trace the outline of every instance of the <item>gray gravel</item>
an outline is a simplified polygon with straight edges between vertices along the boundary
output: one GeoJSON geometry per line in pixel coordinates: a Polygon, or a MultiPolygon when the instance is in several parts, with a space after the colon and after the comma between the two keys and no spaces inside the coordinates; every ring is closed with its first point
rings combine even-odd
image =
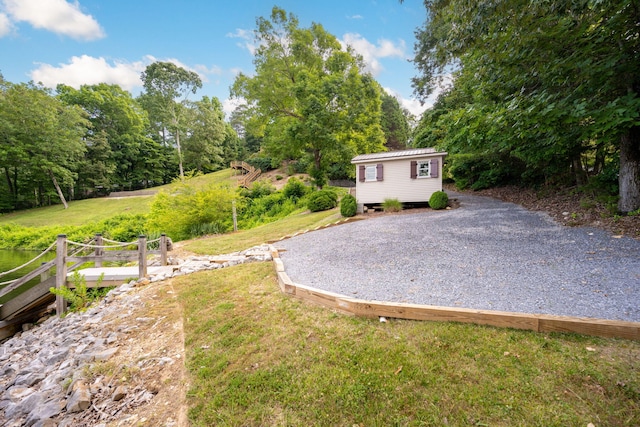
{"type": "Polygon", "coordinates": [[[516,312],[553,314],[640,322],[640,241],[625,237],[617,238],[604,231],[592,228],[568,228],[555,223],[547,214],[529,211],[517,205],[479,196],[449,193],[461,202],[458,209],[382,216],[307,233],[276,243],[287,273],[293,282],[361,299],[516,312]]]}

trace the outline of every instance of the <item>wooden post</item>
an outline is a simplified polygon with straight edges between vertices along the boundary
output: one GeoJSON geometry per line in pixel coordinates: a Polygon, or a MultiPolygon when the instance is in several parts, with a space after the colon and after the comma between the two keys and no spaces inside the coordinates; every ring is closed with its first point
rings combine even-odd
{"type": "Polygon", "coordinates": [[[237,231],[237,218],[236,203],[234,199],[232,202],[233,224],[234,232],[237,231]]]}
{"type": "MultiPolygon", "coordinates": [[[[48,270],[41,273],[40,277],[40,281],[43,282],[50,278],[50,270],[48,270]]],[[[41,266],[47,263],[42,261],[41,266]]]]}
{"type": "Polygon", "coordinates": [[[143,278],[147,276],[147,249],[146,236],[140,234],[138,244],[139,260],[139,279],[143,278]]]}
{"type": "Polygon", "coordinates": [[[160,251],[161,265],[166,267],[167,263],[167,239],[166,234],[162,233],[160,237],[160,251]]]}
{"type": "Polygon", "coordinates": [[[97,233],[95,237],[96,246],[99,246],[95,249],[95,253],[96,259],[94,263],[96,268],[101,268],[102,266],[102,258],[104,249],[102,248],[103,242],[103,238],[101,233],[97,233]]]}
{"type": "MultiPolygon", "coordinates": [[[[67,271],[66,259],[67,247],[67,240],[65,234],[61,234],[57,236],[56,257],[56,288],[58,289],[66,285],[67,271]]],[[[62,296],[56,295],[56,314],[61,316],[64,312],[66,307],[66,303],[62,296]]]]}

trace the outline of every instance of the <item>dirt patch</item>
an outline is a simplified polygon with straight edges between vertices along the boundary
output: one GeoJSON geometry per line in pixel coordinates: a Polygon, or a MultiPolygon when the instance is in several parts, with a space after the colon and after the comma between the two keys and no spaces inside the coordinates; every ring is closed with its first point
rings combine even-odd
{"type": "Polygon", "coordinates": [[[105,336],[113,332],[121,336],[118,342],[119,351],[106,362],[96,364],[88,368],[87,379],[98,391],[92,394],[92,407],[74,417],[74,425],[97,425],[103,423],[108,426],[149,426],[188,427],[186,398],[188,387],[188,379],[185,367],[184,340],[181,307],[177,300],[177,294],[174,290],[172,280],[143,285],[139,285],[131,291],[115,298],[111,305],[125,308],[118,310],[105,309],[106,313],[101,322],[101,328],[105,336]],[[112,394],[117,387],[126,390],[126,394],[122,400],[114,401],[112,394]],[[117,304],[125,298],[134,304],[117,304]]]}

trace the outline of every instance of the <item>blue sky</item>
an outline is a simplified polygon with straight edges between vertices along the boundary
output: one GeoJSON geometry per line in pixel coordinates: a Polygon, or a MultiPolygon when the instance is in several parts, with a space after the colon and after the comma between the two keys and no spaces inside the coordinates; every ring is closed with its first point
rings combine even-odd
{"type": "Polygon", "coordinates": [[[117,84],[136,95],[141,91],[140,73],[153,61],[171,61],[185,68],[198,72],[204,83],[203,88],[192,98],[197,99],[205,95],[219,97],[228,113],[233,107],[229,99],[229,88],[239,70],[250,75],[255,71],[252,62],[253,32],[257,16],[269,17],[272,7],[276,5],[297,16],[301,27],[307,27],[313,22],[319,23],[343,43],[351,45],[366,61],[368,69],[386,90],[400,99],[403,105],[415,114],[420,114],[430,103],[421,106],[413,97],[410,79],[417,73],[411,61],[415,38],[414,31],[425,22],[425,9],[420,0],[355,0],[233,0],[229,1],[209,0],[168,1],[164,0],[0,0],[0,71],[6,80],[16,83],[33,80],[49,87],[64,83],[74,87],[102,82],[117,84]]]}

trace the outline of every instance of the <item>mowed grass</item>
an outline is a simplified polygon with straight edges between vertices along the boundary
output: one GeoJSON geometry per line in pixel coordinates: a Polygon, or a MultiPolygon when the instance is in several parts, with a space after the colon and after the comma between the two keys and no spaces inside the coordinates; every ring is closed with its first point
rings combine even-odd
{"type": "MultiPolygon", "coordinates": [[[[78,226],[93,222],[98,222],[122,214],[148,214],[153,196],[146,194],[152,191],[173,191],[179,184],[173,183],[153,188],[130,192],[134,196],[122,197],[108,197],[70,201],[68,209],[64,209],[62,204],[20,211],[9,214],[0,215],[0,224],[6,224],[11,223],[28,227],[36,227],[60,225],[78,226]]],[[[202,188],[213,184],[228,185],[235,188],[236,178],[230,168],[216,172],[191,178],[187,182],[196,188],[202,188]]]]}
{"type": "Polygon", "coordinates": [[[376,319],[352,318],[280,293],[271,263],[257,263],[174,278],[184,312],[185,337],[190,389],[188,396],[190,421],[196,426],[461,426],[603,426],[640,426],[640,346],[639,342],[562,334],[546,334],[464,324],[394,320],[382,324],[376,319]]]}
{"type": "Polygon", "coordinates": [[[192,240],[184,243],[184,249],[197,254],[221,254],[239,251],[261,244],[276,241],[299,232],[311,231],[317,228],[344,221],[337,208],[331,210],[312,213],[308,211],[290,215],[282,219],[247,230],[240,230],[236,232],[192,240]]]}

